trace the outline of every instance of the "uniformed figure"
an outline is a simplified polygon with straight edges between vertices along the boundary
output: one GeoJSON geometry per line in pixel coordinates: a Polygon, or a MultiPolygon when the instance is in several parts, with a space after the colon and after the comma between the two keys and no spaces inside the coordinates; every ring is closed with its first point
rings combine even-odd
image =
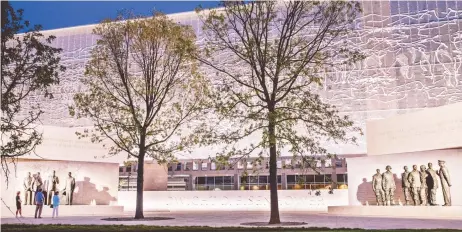
{"type": "Polygon", "coordinates": [[[404,166],[404,173],[403,171],[401,178],[402,176],[402,187],[404,194],[405,201],[405,205],[410,205],[410,198],[411,200],[410,191],[410,184],[408,178],[410,172],[408,171],[408,167],[406,166],[404,166]]]}
{"type": "Polygon", "coordinates": [[[391,205],[393,202],[394,192],[396,189],[395,181],[394,180],[393,174],[391,171],[392,167],[388,165],[386,168],[387,171],[382,174],[382,187],[384,191],[386,205],[391,205]]]}
{"type": "Polygon", "coordinates": [[[68,177],[66,180],[65,189],[64,187],[63,192],[65,192],[66,196],[66,204],[68,205],[72,205],[73,195],[73,194],[75,187],[75,178],[73,177],[72,176],[71,172],[68,173],[68,177]]]}
{"type": "Polygon", "coordinates": [[[451,206],[451,199],[450,190],[451,184],[448,170],[446,166],[445,165],[445,161],[441,160],[439,160],[438,163],[440,167],[440,169],[437,174],[439,175],[441,182],[444,200],[445,204],[442,206],[451,206]]]}
{"type": "Polygon", "coordinates": [[[56,173],[57,172],[53,171],[53,175],[49,178],[48,183],[47,189],[48,193],[48,200],[47,202],[49,206],[51,204],[51,200],[54,195],[55,192],[58,191],[59,179],[56,175],[56,173]]]}
{"type": "Polygon", "coordinates": [[[428,193],[428,187],[426,182],[428,174],[426,171],[426,167],[425,165],[421,165],[420,168],[420,177],[421,183],[420,194],[421,204],[422,206],[426,206],[427,205],[428,193]]]}
{"type": "Polygon", "coordinates": [[[430,205],[437,205],[436,200],[436,193],[439,186],[438,181],[438,176],[435,170],[432,169],[432,163],[428,163],[428,169],[426,170],[428,174],[427,179],[427,185],[428,189],[429,201],[430,205]]]}
{"type": "Polygon", "coordinates": [[[34,192],[34,204],[35,202],[35,196],[37,191],[42,188],[43,183],[42,179],[40,175],[40,172],[38,172],[34,178],[33,181],[32,188],[34,192]]]}
{"type": "Polygon", "coordinates": [[[382,176],[379,169],[377,169],[375,175],[373,175],[372,180],[372,182],[373,190],[376,196],[376,200],[378,205],[384,205],[384,197],[385,199],[384,192],[382,186],[382,176]]]}
{"type": "Polygon", "coordinates": [[[24,205],[33,205],[32,201],[33,189],[33,177],[32,177],[30,172],[28,172],[28,175],[24,180],[23,186],[24,184],[25,200],[24,205]]]}
{"type": "Polygon", "coordinates": [[[419,205],[420,203],[420,190],[421,184],[420,173],[417,169],[417,165],[413,165],[413,170],[414,171],[410,172],[408,179],[410,183],[410,185],[412,196],[414,201],[414,205],[419,205]]]}

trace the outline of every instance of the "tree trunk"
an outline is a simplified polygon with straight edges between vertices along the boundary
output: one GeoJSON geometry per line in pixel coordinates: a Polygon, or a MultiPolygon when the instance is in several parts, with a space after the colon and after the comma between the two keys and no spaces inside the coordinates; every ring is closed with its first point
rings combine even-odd
{"type": "Polygon", "coordinates": [[[278,191],[277,172],[277,154],[276,147],[275,130],[275,126],[274,119],[271,112],[270,114],[269,119],[269,126],[268,130],[269,134],[270,154],[270,162],[269,166],[270,178],[270,188],[271,210],[270,219],[269,224],[279,224],[280,220],[278,202],[278,194],[277,189],[278,191]]]}
{"type": "Polygon", "coordinates": [[[137,191],[136,204],[136,208],[135,219],[140,219],[144,218],[143,211],[143,196],[144,176],[144,162],[145,150],[140,148],[138,160],[137,181],[137,191]]]}

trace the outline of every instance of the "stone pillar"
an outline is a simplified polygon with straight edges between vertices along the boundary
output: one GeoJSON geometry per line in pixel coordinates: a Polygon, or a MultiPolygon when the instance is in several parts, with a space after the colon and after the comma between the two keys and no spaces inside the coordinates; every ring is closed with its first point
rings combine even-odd
{"type": "Polygon", "coordinates": [[[191,175],[190,174],[188,179],[187,186],[187,190],[192,191],[196,190],[195,189],[195,184],[194,186],[195,180],[196,177],[191,175]]]}

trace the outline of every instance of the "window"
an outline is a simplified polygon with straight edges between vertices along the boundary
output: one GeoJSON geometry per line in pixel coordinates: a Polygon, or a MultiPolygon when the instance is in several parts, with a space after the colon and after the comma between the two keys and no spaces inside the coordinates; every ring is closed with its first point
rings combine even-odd
{"type": "Polygon", "coordinates": [[[173,171],[173,168],[171,164],[169,164],[168,167],[168,171],[173,171]]]}
{"type": "Polygon", "coordinates": [[[277,169],[281,169],[282,167],[282,161],[278,160],[280,161],[277,161],[277,169]]]}
{"type": "Polygon", "coordinates": [[[175,171],[176,170],[177,171],[181,171],[182,169],[182,163],[177,163],[175,171]]]}
{"type": "Polygon", "coordinates": [[[252,162],[248,161],[247,164],[247,169],[252,169],[253,165],[252,166],[252,162]]]}
{"type": "Polygon", "coordinates": [[[318,183],[324,183],[324,175],[315,175],[315,182],[318,183]]]}
{"type": "Polygon", "coordinates": [[[233,190],[234,188],[234,180],[233,176],[211,176],[207,177],[196,177],[195,184],[196,184],[195,189],[198,190],[233,190]]]}
{"type": "Polygon", "coordinates": [[[342,160],[336,160],[335,162],[335,166],[338,168],[342,167],[342,160]]]}
{"type": "MultiPolygon", "coordinates": [[[[269,176],[242,176],[240,180],[240,190],[269,190],[270,188],[269,180],[269,176]]],[[[281,181],[282,181],[281,177],[279,174],[277,177],[278,185],[278,189],[282,189],[281,181]]]]}
{"type": "Polygon", "coordinates": [[[124,172],[124,167],[119,167],[119,172],[124,172]]]}
{"type": "Polygon", "coordinates": [[[127,166],[126,168],[126,172],[131,172],[131,166],[127,166]]]}
{"type": "Polygon", "coordinates": [[[244,167],[243,162],[239,161],[238,164],[238,169],[243,169],[244,167]]]}
{"type": "Polygon", "coordinates": [[[197,162],[193,162],[193,171],[197,171],[198,169],[198,163],[197,162]]]}
{"type": "Polygon", "coordinates": [[[212,162],[211,165],[211,170],[216,170],[216,163],[212,162]]]}
{"type": "Polygon", "coordinates": [[[208,169],[208,163],[207,162],[203,162],[201,165],[201,170],[205,171],[206,170],[208,169]]]}

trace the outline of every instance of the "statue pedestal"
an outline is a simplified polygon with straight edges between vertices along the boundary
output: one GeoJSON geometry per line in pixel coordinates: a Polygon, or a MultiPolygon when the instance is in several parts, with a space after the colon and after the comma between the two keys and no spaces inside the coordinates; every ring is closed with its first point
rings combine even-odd
{"type": "MultiPolygon", "coordinates": [[[[95,205],[71,205],[73,206],[65,205],[60,205],[58,210],[59,214],[59,217],[85,216],[112,216],[123,215],[124,211],[124,206],[95,205]]],[[[34,205],[22,205],[22,212],[23,216],[29,218],[34,217],[36,206],[34,205]]],[[[44,205],[42,211],[42,218],[50,218],[52,215],[52,208],[44,205]]],[[[8,218],[15,217],[12,213],[7,210],[2,210],[1,215],[2,218],[8,218]]],[[[13,210],[13,214],[16,210],[14,206],[13,210]]]]}
{"type": "Polygon", "coordinates": [[[452,206],[448,207],[438,206],[401,206],[398,205],[394,206],[328,206],[328,213],[334,215],[362,216],[383,217],[411,218],[436,219],[462,219],[462,206],[452,206]]]}

